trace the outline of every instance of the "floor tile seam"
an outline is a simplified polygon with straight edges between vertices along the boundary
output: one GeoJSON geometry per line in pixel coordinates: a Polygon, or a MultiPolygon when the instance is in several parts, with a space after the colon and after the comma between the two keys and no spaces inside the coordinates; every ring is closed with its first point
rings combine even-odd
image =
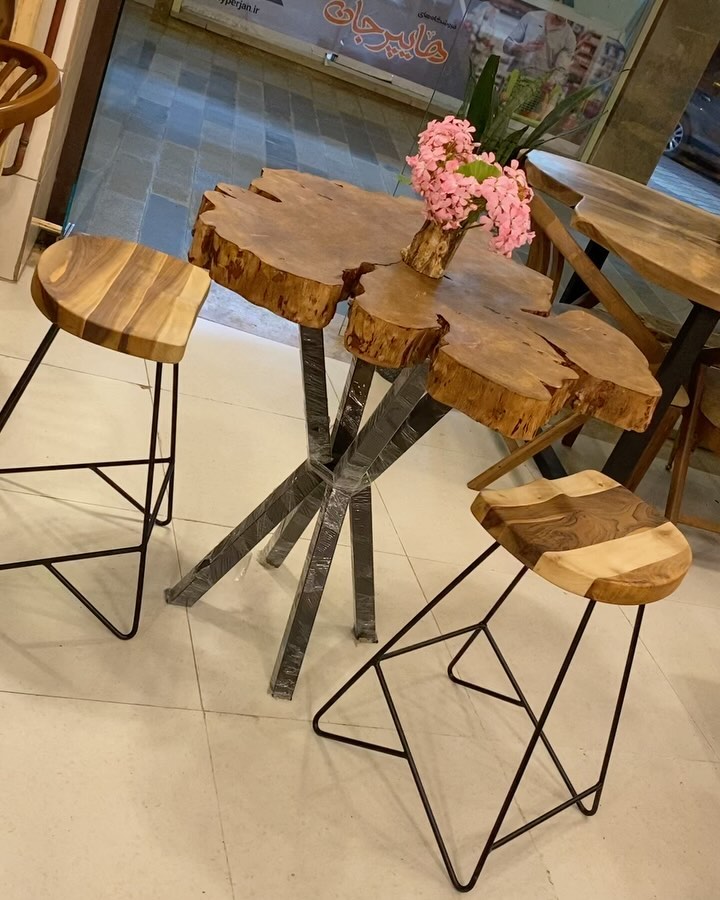
{"type": "Polygon", "coordinates": [[[66,694],[57,694],[38,691],[22,690],[13,690],[0,688],[0,698],[4,695],[26,697],[35,697],[52,700],[94,704],[101,704],[142,709],[160,709],[172,712],[179,712],[199,714],[203,714],[204,710],[200,706],[194,707],[165,704],[83,696],[74,696],[66,694]]]}
{"type": "MultiPolygon", "coordinates": [[[[53,368],[71,372],[81,375],[94,378],[111,381],[138,387],[142,389],[146,389],[150,387],[149,382],[144,384],[133,379],[129,379],[93,372],[88,372],[84,370],[54,363],[48,362],[42,362],[39,368],[40,370],[53,368]]],[[[30,357],[17,356],[10,353],[0,353],[0,359],[5,358],[26,363],[30,361],[30,357]]]]}
{"type": "MultiPolygon", "coordinates": [[[[189,397],[236,408],[266,413],[282,418],[300,422],[304,424],[305,420],[303,414],[294,415],[287,413],[278,412],[277,410],[259,406],[253,406],[246,403],[240,403],[232,401],[220,399],[186,391],[180,388],[179,393],[179,397],[189,397]]],[[[162,388],[162,393],[170,393],[170,389],[166,388],[162,388]]],[[[181,373],[181,384],[182,382],[182,371],[181,373]]]]}
{"type": "MultiPolygon", "coordinates": [[[[142,513],[129,504],[126,506],[114,506],[99,502],[62,497],[28,488],[24,489],[18,488],[4,487],[2,480],[10,476],[0,476],[0,496],[4,493],[17,494],[68,504],[72,504],[83,507],[90,507],[102,510],[121,512],[134,513],[138,516],[137,520],[132,520],[138,524],[142,524],[142,513]]],[[[28,473],[27,478],[34,474],[44,474],[42,473],[28,473]]],[[[108,491],[114,490],[107,486],[108,491]]],[[[200,523],[203,524],[213,524],[211,523],[200,523]]]]}
{"type": "MultiPolygon", "coordinates": [[[[466,559],[461,562],[433,557],[421,556],[417,554],[407,554],[411,564],[415,561],[423,563],[431,563],[452,566],[456,569],[455,577],[471,564],[472,559],[466,559]]],[[[485,562],[482,566],[483,571],[508,577],[508,585],[517,572],[512,573],[507,572],[504,568],[485,562]]],[[[475,558],[480,555],[492,544],[488,544],[487,547],[478,547],[477,555],[472,558],[475,558]]],[[[428,597],[421,585],[421,588],[428,604],[434,597],[428,597]]],[[[413,570],[415,571],[419,581],[414,565],[413,570]]],[[[518,563],[518,571],[521,566],[518,563]]]]}
{"type": "MultiPolygon", "coordinates": [[[[290,716],[274,715],[264,712],[247,712],[216,709],[206,706],[202,709],[207,715],[231,717],[258,721],[262,720],[307,725],[311,730],[314,712],[307,715],[290,716]]],[[[396,734],[395,730],[390,726],[375,725],[370,723],[352,723],[345,721],[335,720],[331,717],[323,717],[323,724],[360,730],[375,731],[379,733],[396,734]]],[[[477,736],[473,733],[459,733],[452,731],[423,728],[422,730],[408,729],[409,733],[415,735],[423,735],[469,741],[475,741],[477,736]]],[[[283,703],[294,702],[277,699],[277,703],[283,703]]],[[[318,709],[322,705],[318,701],[318,709]]]]}
{"type": "Polygon", "coordinates": [[[207,715],[203,710],[203,722],[213,785],[215,797],[215,803],[223,848],[227,878],[233,900],[236,898],[235,885],[229,855],[225,830],[225,825],[220,800],[218,784],[216,773],[215,764],[207,722],[207,715]]]}

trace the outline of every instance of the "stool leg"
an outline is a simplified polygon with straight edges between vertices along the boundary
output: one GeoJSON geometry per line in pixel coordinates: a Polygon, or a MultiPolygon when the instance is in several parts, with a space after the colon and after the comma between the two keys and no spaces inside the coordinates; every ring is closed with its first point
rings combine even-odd
{"type": "MultiPolygon", "coordinates": [[[[129,640],[136,635],[140,621],[148,547],[153,527],[155,525],[160,507],[170,480],[171,470],[167,471],[157,498],[153,505],[153,499],[160,410],[162,395],[162,364],[157,362],[154,395],[145,497],[143,508],[143,524],[140,544],[136,547],[122,549],[120,553],[133,552],[139,553],[139,558],[132,623],[129,631],[123,632],[115,625],[80,591],[56,567],[53,561],[44,562],[45,567],[116,637],[122,640],[129,640]]],[[[77,558],[107,555],[102,553],[80,554],[77,558]]]]}
{"type": "Polygon", "coordinates": [[[21,376],[4,405],[0,411],[0,431],[2,431],[43,360],[59,331],[58,326],[52,324],[21,376]]]}
{"type": "Polygon", "coordinates": [[[158,519],[156,524],[164,528],[172,521],[173,514],[174,492],[176,468],[177,425],[179,396],[179,364],[175,363],[173,367],[173,381],[171,415],[171,429],[168,471],[169,476],[167,489],[168,503],[166,516],[163,520],[158,519]]]}
{"type": "Polygon", "coordinates": [[[592,817],[598,810],[620,719],[634,659],[645,609],[645,605],[640,605],[637,611],[628,653],[619,691],[618,698],[612,721],[610,733],[603,760],[598,784],[593,803],[589,810],[581,809],[587,815],[592,817]]]}
{"type": "MultiPolygon", "coordinates": [[[[397,756],[404,756],[403,752],[325,731],[320,724],[322,718],[360,678],[372,668],[376,668],[397,643],[424,618],[467,577],[500,546],[495,543],[476,559],[431,601],[427,604],[353,675],[321,708],[314,717],[312,723],[315,734],[344,743],[376,750],[397,756]]],[[[436,641],[445,640],[447,636],[442,636],[436,641]]],[[[464,633],[470,629],[463,629],[464,633]]],[[[430,643],[437,642],[431,639],[430,643]]]]}

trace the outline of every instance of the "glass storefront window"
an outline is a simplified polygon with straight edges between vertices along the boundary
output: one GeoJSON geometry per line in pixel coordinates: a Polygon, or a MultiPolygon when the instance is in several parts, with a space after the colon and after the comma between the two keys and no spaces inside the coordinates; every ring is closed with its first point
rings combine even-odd
{"type": "Polygon", "coordinates": [[[501,56],[500,80],[524,83],[529,98],[517,114],[518,125],[538,122],[563,98],[587,85],[600,84],[596,94],[558,126],[557,132],[573,132],[558,142],[558,149],[577,155],[606,103],[654,0],[425,0],[175,0],[177,12],[205,17],[222,25],[324,59],[336,67],[352,69],[368,78],[368,86],[389,83],[416,101],[424,99],[433,114],[456,111],[465,92],[470,73],[477,75],[491,53],[501,56]]]}

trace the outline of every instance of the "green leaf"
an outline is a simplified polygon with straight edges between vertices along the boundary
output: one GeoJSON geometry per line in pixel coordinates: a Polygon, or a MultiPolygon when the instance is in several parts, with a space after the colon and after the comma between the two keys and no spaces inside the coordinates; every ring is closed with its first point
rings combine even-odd
{"type": "Polygon", "coordinates": [[[525,148],[529,150],[533,149],[537,149],[557,139],[563,138],[581,131],[596,123],[600,117],[596,117],[595,119],[587,120],[575,127],[566,131],[556,134],[550,135],[538,141],[531,147],[525,148]]]}
{"type": "Polygon", "coordinates": [[[466,176],[473,177],[478,181],[481,182],[490,177],[498,177],[498,172],[496,167],[480,160],[462,165],[458,169],[459,173],[466,176]]]}
{"type": "Polygon", "coordinates": [[[496,154],[497,161],[504,166],[508,164],[513,159],[517,158],[525,143],[525,137],[530,130],[530,126],[524,126],[517,130],[510,131],[498,147],[496,154]]]}
{"type": "Polygon", "coordinates": [[[567,116],[585,102],[603,85],[613,78],[609,78],[592,85],[587,86],[567,97],[559,103],[555,107],[537,126],[531,133],[526,142],[526,149],[534,149],[539,141],[555,127],[561,123],[567,116]]]}
{"type": "Polygon", "coordinates": [[[475,86],[475,81],[473,74],[472,66],[470,65],[462,104],[458,111],[457,116],[459,118],[467,118],[468,110],[472,99],[475,86]]]}
{"type": "Polygon", "coordinates": [[[466,117],[476,129],[476,137],[478,141],[485,131],[492,117],[494,108],[496,104],[496,96],[497,90],[495,86],[500,57],[492,54],[488,59],[474,87],[471,99],[469,103],[466,117]]]}
{"type": "Polygon", "coordinates": [[[519,86],[514,90],[512,95],[501,106],[499,111],[481,139],[481,150],[489,152],[496,152],[501,143],[508,135],[511,120],[516,113],[534,94],[534,87],[529,84],[519,86]]]}

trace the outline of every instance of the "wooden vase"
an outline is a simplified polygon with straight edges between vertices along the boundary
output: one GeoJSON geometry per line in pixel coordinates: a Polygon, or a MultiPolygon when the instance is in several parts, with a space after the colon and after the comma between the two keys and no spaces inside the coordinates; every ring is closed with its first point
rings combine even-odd
{"type": "Polygon", "coordinates": [[[407,264],[420,273],[436,279],[442,278],[464,235],[464,229],[444,230],[434,221],[428,220],[414,236],[409,246],[402,251],[402,258],[407,264]]]}

